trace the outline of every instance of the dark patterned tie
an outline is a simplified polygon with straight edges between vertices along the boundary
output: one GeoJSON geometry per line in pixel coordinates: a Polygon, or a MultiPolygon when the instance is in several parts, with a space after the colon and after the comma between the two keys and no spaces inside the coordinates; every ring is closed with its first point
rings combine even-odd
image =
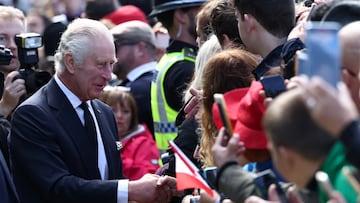
{"type": "Polygon", "coordinates": [[[82,102],[80,106],[84,111],[84,116],[85,126],[84,126],[86,130],[91,144],[90,148],[95,152],[96,160],[96,164],[98,161],[98,148],[96,128],[95,125],[94,120],[88,108],[88,106],[86,102],[82,102]]]}

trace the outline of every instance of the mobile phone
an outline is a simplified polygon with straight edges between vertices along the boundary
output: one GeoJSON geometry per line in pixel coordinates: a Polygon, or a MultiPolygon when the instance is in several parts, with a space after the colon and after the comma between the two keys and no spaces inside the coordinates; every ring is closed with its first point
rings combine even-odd
{"type": "Polygon", "coordinates": [[[268,194],[268,190],[270,186],[270,185],[275,184],[276,188],[276,191],[279,197],[281,203],[289,203],[289,201],[284,191],[281,187],[276,178],[275,175],[271,169],[267,169],[256,174],[256,176],[254,180],[254,185],[255,183],[256,190],[260,197],[261,197],[266,200],[268,200],[269,199],[268,194]]]}
{"type": "Polygon", "coordinates": [[[339,40],[338,35],[338,31],[340,27],[339,23],[333,22],[306,22],[306,40],[305,44],[307,49],[307,54],[308,58],[306,71],[308,71],[304,73],[310,77],[315,76],[315,75],[323,78],[327,82],[336,88],[337,83],[340,79],[341,71],[341,67],[340,63],[341,59],[341,52],[339,40]]]}
{"type": "Polygon", "coordinates": [[[264,76],[260,78],[260,82],[262,83],[265,93],[266,96],[269,97],[273,98],[280,94],[282,92],[286,90],[286,88],[284,80],[282,76],[278,74],[274,75],[264,76]]]}
{"type": "Polygon", "coordinates": [[[315,178],[317,182],[325,193],[326,193],[329,198],[331,197],[331,194],[334,190],[327,174],[328,173],[326,173],[322,171],[317,171],[315,175],[315,178]]]}
{"type": "Polygon", "coordinates": [[[186,106],[194,97],[195,96],[191,96],[180,109],[178,112],[178,114],[175,121],[176,126],[180,126],[185,119],[185,115],[186,115],[184,110],[186,106]]]}
{"type": "Polygon", "coordinates": [[[212,189],[217,189],[215,188],[216,184],[217,168],[218,167],[206,167],[203,171],[203,175],[209,185],[212,189]]]}
{"type": "Polygon", "coordinates": [[[214,95],[214,99],[218,107],[220,114],[221,119],[223,124],[225,128],[226,133],[228,136],[232,136],[233,134],[233,128],[229,119],[227,112],[226,105],[223,94],[215,93],[214,95]]]}
{"type": "Polygon", "coordinates": [[[312,3],[314,4],[311,4],[311,6],[308,16],[307,15],[306,21],[310,21],[311,20],[311,16],[312,16],[315,10],[316,4],[312,3]]]}

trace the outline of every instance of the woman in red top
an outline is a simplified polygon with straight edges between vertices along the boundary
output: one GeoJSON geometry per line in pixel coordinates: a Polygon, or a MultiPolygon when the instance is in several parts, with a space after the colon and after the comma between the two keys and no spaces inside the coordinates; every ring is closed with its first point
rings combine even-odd
{"type": "Polygon", "coordinates": [[[137,109],[136,103],[132,95],[126,88],[118,86],[118,87],[105,88],[103,95],[101,100],[107,104],[113,109],[118,127],[118,135],[122,145],[121,151],[121,155],[123,166],[123,174],[130,180],[137,180],[147,173],[155,173],[159,166],[158,159],[159,161],[159,152],[152,135],[145,124],[138,124],[137,109]]]}

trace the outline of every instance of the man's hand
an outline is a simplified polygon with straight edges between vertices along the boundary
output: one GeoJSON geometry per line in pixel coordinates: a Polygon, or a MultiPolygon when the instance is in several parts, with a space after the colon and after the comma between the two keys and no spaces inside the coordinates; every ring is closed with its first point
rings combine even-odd
{"type": "Polygon", "coordinates": [[[245,148],[244,143],[239,141],[239,134],[234,134],[228,141],[228,136],[224,136],[225,132],[225,128],[221,128],[218,135],[212,148],[212,151],[214,162],[217,167],[221,167],[222,166],[226,163],[232,161],[237,161],[239,156],[245,151],[245,148]]]}
{"type": "Polygon", "coordinates": [[[306,103],[310,113],[315,122],[321,127],[336,137],[340,135],[341,130],[352,121],[358,119],[358,115],[356,107],[352,100],[349,92],[347,88],[343,82],[339,82],[337,90],[335,89],[319,77],[315,77],[310,80],[306,87],[306,93],[303,98],[305,103],[306,103]]]}
{"type": "Polygon", "coordinates": [[[176,184],[176,180],[174,177],[168,176],[162,176],[158,179],[157,186],[160,191],[160,194],[164,194],[161,200],[157,200],[160,202],[169,202],[173,196],[180,196],[182,192],[178,192],[177,189],[176,184]]]}
{"type": "Polygon", "coordinates": [[[4,89],[3,93],[2,98],[0,101],[0,114],[1,114],[6,117],[10,114],[13,109],[18,105],[19,99],[22,95],[26,94],[25,81],[22,79],[15,79],[15,77],[19,75],[19,71],[11,71],[6,77],[4,83],[4,89]]]}
{"type": "Polygon", "coordinates": [[[172,177],[168,176],[164,176],[162,177],[157,175],[149,174],[145,174],[141,179],[134,181],[129,181],[129,201],[132,201],[144,203],[154,203],[152,202],[161,203],[166,203],[170,201],[172,196],[177,195],[176,184],[176,179],[172,177]]]}

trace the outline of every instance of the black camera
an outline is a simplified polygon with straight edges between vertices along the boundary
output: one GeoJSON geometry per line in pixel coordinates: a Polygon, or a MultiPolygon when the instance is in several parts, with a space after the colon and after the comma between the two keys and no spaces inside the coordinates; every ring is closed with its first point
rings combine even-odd
{"type": "Polygon", "coordinates": [[[13,56],[13,55],[10,49],[9,49],[2,45],[0,45],[0,65],[9,65],[13,56]]]}
{"type": "Polygon", "coordinates": [[[43,45],[43,40],[42,36],[36,33],[22,33],[24,34],[19,34],[15,36],[15,42],[17,46],[18,52],[18,57],[20,62],[19,77],[20,78],[25,80],[25,83],[27,94],[31,94],[37,91],[41,87],[47,83],[52,77],[50,73],[46,71],[37,69],[39,60],[38,53],[38,48],[43,45]]]}

